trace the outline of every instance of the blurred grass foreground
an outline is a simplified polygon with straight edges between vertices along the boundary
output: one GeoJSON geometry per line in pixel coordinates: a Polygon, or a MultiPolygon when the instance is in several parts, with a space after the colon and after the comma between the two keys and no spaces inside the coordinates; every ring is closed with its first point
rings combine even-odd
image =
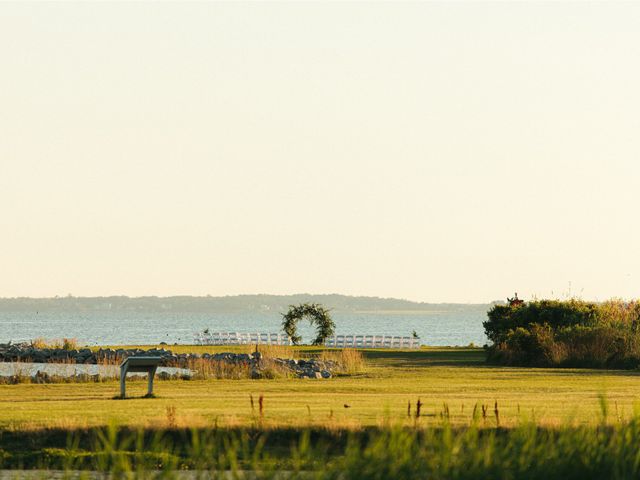
{"type": "Polygon", "coordinates": [[[389,426],[355,431],[319,429],[276,429],[265,431],[259,428],[219,429],[184,429],[134,430],[114,425],[69,433],[57,430],[22,433],[5,431],[3,442],[11,440],[11,450],[0,450],[0,460],[4,469],[36,469],[4,471],[6,478],[48,478],[47,473],[55,471],[64,478],[198,478],[381,479],[473,479],[484,478],[507,479],[631,479],[640,477],[640,416],[628,422],[600,426],[543,428],[528,420],[510,429],[482,427],[482,412],[477,412],[475,421],[467,427],[457,428],[449,425],[445,414],[437,428],[422,428],[418,422],[414,427],[389,426]],[[52,446],[64,439],[64,447],[52,446]]]}

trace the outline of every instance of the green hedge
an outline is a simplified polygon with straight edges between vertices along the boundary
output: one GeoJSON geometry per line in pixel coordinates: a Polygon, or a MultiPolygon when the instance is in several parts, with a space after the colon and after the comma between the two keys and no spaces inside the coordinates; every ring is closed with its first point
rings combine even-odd
{"type": "Polygon", "coordinates": [[[573,299],[568,301],[548,300],[534,301],[515,306],[507,305],[495,305],[488,313],[488,320],[484,322],[485,332],[493,344],[487,348],[489,361],[509,365],[552,367],[553,366],[607,368],[638,368],[640,364],[640,301],[627,302],[612,300],[603,303],[587,302],[573,299]]]}

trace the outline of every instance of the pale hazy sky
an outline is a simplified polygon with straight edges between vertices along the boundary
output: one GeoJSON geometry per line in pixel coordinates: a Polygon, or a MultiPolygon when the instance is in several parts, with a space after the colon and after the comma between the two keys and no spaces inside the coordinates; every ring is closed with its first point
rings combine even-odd
{"type": "Polygon", "coordinates": [[[424,301],[488,301],[519,292],[523,297],[573,294],[592,299],[640,297],[640,3],[523,3],[101,3],[0,3],[0,296],[228,294],[245,293],[338,293],[401,297],[424,301]]]}

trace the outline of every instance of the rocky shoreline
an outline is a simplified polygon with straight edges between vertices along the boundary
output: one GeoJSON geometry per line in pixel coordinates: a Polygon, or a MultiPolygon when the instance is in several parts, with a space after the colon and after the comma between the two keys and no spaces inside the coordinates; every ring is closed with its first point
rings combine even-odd
{"type": "Polygon", "coordinates": [[[199,361],[210,362],[222,362],[232,365],[245,365],[249,367],[251,372],[251,378],[264,378],[268,376],[267,371],[270,366],[274,365],[286,371],[298,378],[331,378],[337,366],[334,362],[314,359],[303,359],[299,360],[276,358],[263,359],[259,351],[249,354],[227,352],[211,354],[183,353],[179,354],[163,348],[155,348],[147,350],[139,349],[123,349],[101,348],[97,350],[87,349],[37,348],[28,343],[22,343],[12,344],[0,344],[0,362],[94,364],[118,364],[128,357],[139,356],[157,356],[161,358],[160,366],[188,369],[199,361]]]}

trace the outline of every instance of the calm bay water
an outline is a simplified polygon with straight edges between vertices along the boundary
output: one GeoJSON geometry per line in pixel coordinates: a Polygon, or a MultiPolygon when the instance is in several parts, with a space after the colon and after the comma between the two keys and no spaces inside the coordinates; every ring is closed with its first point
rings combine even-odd
{"type": "MultiPolygon", "coordinates": [[[[277,313],[246,313],[226,314],[165,312],[161,313],[145,313],[121,311],[113,312],[106,311],[57,313],[24,312],[0,312],[0,343],[24,341],[40,337],[51,339],[66,337],[78,339],[81,344],[101,345],[156,344],[160,342],[186,344],[193,343],[194,334],[207,328],[214,331],[275,333],[281,331],[282,316],[277,313]]],[[[415,330],[425,345],[452,346],[474,344],[481,345],[487,342],[482,325],[486,317],[486,310],[480,308],[455,311],[408,313],[333,313],[337,334],[409,335],[415,330]]],[[[314,330],[306,321],[300,321],[299,327],[304,343],[314,339],[314,330]]]]}

